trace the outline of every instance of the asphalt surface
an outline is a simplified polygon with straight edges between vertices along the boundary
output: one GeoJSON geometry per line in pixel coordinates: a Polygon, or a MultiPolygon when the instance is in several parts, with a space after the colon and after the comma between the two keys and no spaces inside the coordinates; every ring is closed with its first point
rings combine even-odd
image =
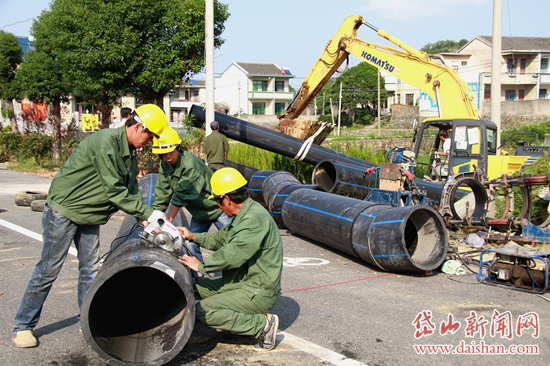
{"type": "MultiPolygon", "coordinates": [[[[192,336],[183,350],[169,365],[238,365],[249,364],[272,365],[316,365],[343,364],[396,365],[478,365],[482,363],[547,365],[550,358],[550,317],[548,301],[532,294],[479,284],[472,276],[451,276],[436,271],[430,277],[387,273],[331,249],[281,230],[284,248],[283,291],[273,311],[280,316],[280,342],[274,351],[259,354],[252,351],[253,339],[216,331],[196,323],[192,336]],[[414,345],[460,345],[462,340],[467,345],[476,344],[513,346],[536,345],[539,354],[523,355],[416,354],[414,345]],[[497,334],[491,338],[490,327],[494,309],[502,313],[509,311],[513,319],[513,339],[507,339],[497,334]],[[434,334],[416,339],[414,321],[422,311],[431,311],[434,334]],[[537,313],[540,336],[532,338],[533,328],[526,328],[519,337],[516,332],[517,318],[529,313],[537,313]],[[479,333],[466,337],[467,319],[473,312],[488,321],[484,338],[479,333]],[[454,334],[439,335],[440,323],[448,319],[449,314],[462,325],[454,334]],[[312,351],[311,343],[338,354],[341,361],[330,361],[320,351],[312,351]]],[[[79,333],[76,317],[78,313],[76,288],[78,274],[76,257],[69,256],[45,304],[41,319],[35,331],[40,343],[38,348],[18,350],[10,340],[14,317],[33,269],[40,256],[41,243],[0,223],[0,357],[0,365],[105,365],[90,348],[79,333]]],[[[51,179],[0,169],[0,219],[41,235],[40,212],[14,205],[14,194],[26,190],[47,190],[51,179]]],[[[106,252],[121,226],[123,216],[115,215],[101,230],[101,252],[106,252]]],[[[432,329],[427,321],[419,324],[432,329]]]]}

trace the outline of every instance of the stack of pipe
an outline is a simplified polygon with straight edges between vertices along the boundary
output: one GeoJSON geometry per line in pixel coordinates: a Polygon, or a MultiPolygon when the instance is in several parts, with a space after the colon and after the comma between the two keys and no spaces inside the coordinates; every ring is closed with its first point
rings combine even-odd
{"type": "MultiPolygon", "coordinates": [[[[306,143],[300,140],[271,129],[266,128],[231,116],[216,112],[215,119],[220,123],[220,132],[230,138],[253,146],[314,165],[324,162],[335,165],[333,169],[325,168],[328,172],[328,179],[338,183],[331,192],[348,196],[353,196],[364,199],[367,195],[370,188],[377,188],[378,180],[370,177],[364,178],[364,171],[368,168],[377,166],[376,164],[311,143],[309,150],[306,143]]],[[[428,197],[435,203],[439,202],[442,191],[443,185],[419,179],[415,180],[418,187],[426,190],[428,197]]],[[[190,112],[197,126],[201,127],[205,120],[205,108],[193,104],[190,112]]]]}
{"type": "Polygon", "coordinates": [[[288,172],[274,171],[259,171],[251,177],[250,184],[251,196],[267,208],[279,226],[353,256],[365,261],[370,264],[387,271],[404,272],[420,272],[433,270],[440,266],[445,259],[448,244],[445,224],[437,211],[428,206],[393,207],[369,202],[324,192],[316,185],[304,185],[288,172]]]}

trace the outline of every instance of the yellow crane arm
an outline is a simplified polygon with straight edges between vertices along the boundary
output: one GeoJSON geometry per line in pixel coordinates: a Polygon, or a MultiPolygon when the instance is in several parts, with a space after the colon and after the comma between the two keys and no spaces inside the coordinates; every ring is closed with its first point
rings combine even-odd
{"type": "Polygon", "coordinates": [[[279,114],[278,118],[294,119],[300,115],[347,58],[351,54],[387,73],[393,75],[399,79],[422,90],[436,101],[439,109],[440,117],[451,118],[468,118],[479,119],[480,117],[469,88],[462,78],[452,69],[434,62],[430,56],[407,45],[383,30],[379,30],[364,22],[363,17],[355,15],[347,17],[336,34],[328,43],[324,51],[302,84],[296,96],[285,112],[279,114]],[[376,31],[378,35],[397,45],[402,51],[376,44],[372,44],[357,38],[357,31],[363,23],[376,31]]]}

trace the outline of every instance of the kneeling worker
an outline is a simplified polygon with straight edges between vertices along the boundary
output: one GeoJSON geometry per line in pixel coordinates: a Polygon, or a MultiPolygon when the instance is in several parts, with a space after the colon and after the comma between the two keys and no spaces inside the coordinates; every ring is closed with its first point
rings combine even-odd
{"type": "Polygon", "coordinates": [[[269,351],[275,347],[279,320],[276,314],[267,314],[274,306],[280,294],[283,252],[281,238],[276,224],[268,212],[258,203],[249,198],[247,182],[239,172],[232,168],[222,168],[214,173],[211,180],[213,196],[220,208],[230,217],[234,217],[233,222],[227,227],[216,233],[193,233],[184,227],[180,229],[184,238],[196,242],[202,247],[213,250],[213,254],[201,262],[195,257],[183,255],[179,261],[196,272],[222,272],[222,277],[198,279],[195,286],[200,298],[196,305],[196,313],[197,319],[208,326],[237,334],[254,336],[257,340],[254,351],[269,351]]]}
{"type": "MultiPolygon", "coordinates": [[[[207,232],[213,223],[220,230],[228,225],[233,220],[220,210],[215,202],[208,199],[211,191],[210,180],[212,173],[203,161],[190,153],[183,150],[181,144],[181,140],[176,130],[168,126],[158,139],[154,139],[152,152],[160,156],[161,162],[158,180],[155,189],[155,198],[154,209],[164,212],[170,203],[172,204],[167,214],[168,221],[172,221],[182,207],[186,207],[192,217],[189,229],[193,232],[207,232]]],[[[202,262],[202,256],[198,245],[191,243],[193,251],[192,255],[198,257],[202,262]]]]}

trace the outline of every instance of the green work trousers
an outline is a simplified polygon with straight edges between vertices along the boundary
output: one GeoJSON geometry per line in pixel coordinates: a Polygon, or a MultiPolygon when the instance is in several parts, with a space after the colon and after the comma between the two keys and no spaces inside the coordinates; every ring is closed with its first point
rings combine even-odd
{"type": "Polygon", "coordinates": [[[220,290],[224,284],[222,278],[204,278],[196,281],[196,289],[201,300],[196,305],[196,316],[199,321],[213,328],[232,332],[234,334],[254,336],[255,338],[259,337],[266,324],[265,314],[272,309],[277,300],[277,296],[268,297],[256,294],[252,290],[245,288],[237,288],[220,292],[220,290]]]}
{"type": "Polygon", "coordinates": [[[209,163],[208,165],[211,169],[214,172],[224,167],[225,167],[224,163],[209,163]]]}

